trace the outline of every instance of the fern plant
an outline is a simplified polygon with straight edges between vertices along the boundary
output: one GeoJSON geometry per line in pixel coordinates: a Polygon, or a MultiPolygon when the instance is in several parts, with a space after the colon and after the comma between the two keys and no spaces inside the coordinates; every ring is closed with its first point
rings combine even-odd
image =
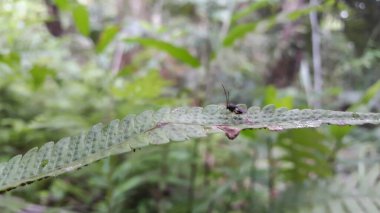
{"type": "MultiPolygon", "coordinates": [[[[0,164],[0,191],[4,192],[32,182],[74,170],[111,155],[127,152],[152,144],[163,144],[172,141],[182,141],[192,138],[199,138],[211,133],[224,132],[229,139],[233,139],[237,137],[242,129],[250,129],[265,128],[271,130],[278,130],[317,127],[323,124],[348,125],[373,124],[380,124],[380,113],[363,113],[332,111],[328,110],[296,109],[289,110],[285,108],[276,109],[272,104],[261,109],[257,107],[251,107],[242,114],[236,114],[230,111],[223,105],[209,105],[203,108],[199,107],[182,107],[171,109],[166,107],[156,111],[146,111],[137,116],[130,115],[121,120],[113,120],[106,126],[99,124],[93,126],[91,130],[80,135],[63,138],[56,143],[48,142],[40,148],[33,148],[23,155],[18,155],[5,162],[0,164]]],[[[245,105],[237,105],[241,108],[246,108],[245,105]]]]}
{"type": "Polygon", "coordinates": [[[290,187],[282,193],[277,201],[277,212],[283,212],[284,208],[288,210],[284,212],[339,212],[345,213],[358,212],[380,212],[379,201],[379,182],[380,170],[377,164],[371,167],[370,167],[365,175],[357,171],[349,174],[340,174],[332,179],[312,182],[307,182],[290,187]]]}

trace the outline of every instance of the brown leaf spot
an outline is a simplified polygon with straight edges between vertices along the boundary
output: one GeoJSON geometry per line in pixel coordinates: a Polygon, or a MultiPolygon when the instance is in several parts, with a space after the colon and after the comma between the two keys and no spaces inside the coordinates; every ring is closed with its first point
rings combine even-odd
{"type": "Polygon", "coordinates": [[[218,128],[225,132],[225,135],[231,140],[235,139],[239,134],[241,130],[241,129],[231,127],[227,126],[218,126],[218,128]]]}

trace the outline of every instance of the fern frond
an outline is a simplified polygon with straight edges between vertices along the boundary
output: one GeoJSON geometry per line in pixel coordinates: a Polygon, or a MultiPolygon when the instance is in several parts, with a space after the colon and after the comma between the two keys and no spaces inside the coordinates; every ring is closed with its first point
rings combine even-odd
{"type": "Polygon", "coordinates": [[[296,204],[295,208],[289,210],[289,212],[341,212],[345,213],[368,212],[380,212],[380,203],[379,182],[380,172],[379,165],[375,165],[370,169],[366,175],[359,175],[359,173],[347,174],[342,174],[335,177],[334,179],[326,181],[321,181],[311,187],[305,187],[302,189],[299,188],[297,197],[292,197],[295,204],[296,204]],[[303,199],[296,199],[301,197],[303,199]]]}
{"type": "Polygon", "coordinates": [[[317,127],[322,124],[351,125],[356,125],[368,123],[375,124],[380,124],[380,113],[360,113],[305,109],[301,110],[296,109],[290,110],[283,108],[276,109],[271,105],[263,108],[255,107],[249,108],[245,114],[235,114],[229,111],[222,105],[209,105],[204,108],[198,107],[163,108],[155,112],[151,111],[146,111],[137,116],[133,115],[128,116],[121,120],[113,120],[106,126],[99,124],[93,126],[91,130],[80,135],[63,138],[56,143],[48,142],[40,148],[34,148],[28,151],[24,156],[18,155],[12,158],[8,162],[0,163],[0,191],[7,191],[21,185],[27,184],[45,178],[55,176],[65,172],[71,171],[98,160],[112,155],[126,152],[152,144],[162,144],[171,141],[182,141],[192,138],[205,137],[208,133],[225,132],[230,139],[234,139],[242,129],[266,128],[270,130],[281,130],[299,128],[317,127]]]}

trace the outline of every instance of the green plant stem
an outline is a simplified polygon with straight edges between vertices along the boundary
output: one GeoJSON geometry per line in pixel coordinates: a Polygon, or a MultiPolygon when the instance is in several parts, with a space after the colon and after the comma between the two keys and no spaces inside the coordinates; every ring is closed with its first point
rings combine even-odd
{"type": "Polygon", "coordinates": [[[107,185],[109,186],[105,192],[105,200],[108,210],[108,212],[115,212],[115,208],[117,205],[117,204],[113,198],[113,194],[115,189],[115,183],[112,179],[112,176],[117,168],[119,167],[115,166],[115,162],[117,162],[121,157],[123,161],[124,160],[128,160],[129,156],[126,156],[122,158],[121,156],[117,156],[119,157],[113,159],[109,158],[106,159],[106,163],[105,161],[104,164],[110,164],[106,167],[108,167],[108,171],[103,171],[107,181],[107,185]]]}
{"type": "Polygon", "coordinates": [[[343,145],[343,141],[342,140],[338,140],[336,141],[335,142],[333,148],[331,152],[330,156],[327,157],[327,161],[329,162],[329,165],[331,169],[332,174],[335,174],[336,172],[336,157],[338,152],[342,149],[343,145]]]}
{"type": "Polygon", "coordinates": [[[270,138],[268,138],[267,143],[267,158],[269,166],[268,173],[269,173],[268,184],[268,208],[268,212],[271,213],[275,212],[274,204],[275,200],[275,162],[273,156],[273,140],[270,138]]]}
{"type": "Polygon", "coordinates": [[[209,162],[209,160],[212,155],[212,148],[208,143],[206,146],[206,150],[204,156],[203,167],[204,171],[203,182],[203,187],[205,187],[209,186],[209,175],[211,171],[211,166],[209,162]]]}
{"type": "Polygon", "coordinates": [[[160,186],[160,196],[157,202],[158,210],[159,213],[161,213],[165,212],[165,208],[163,206],[163,202],[162,204],[163,199],[162,199],[165,195],[165,190],[167,190],[167,178],[166,178],[168,175],[168,157],[170,150],[170,144],[163,146],[161,165],[161,169],[160,173],[161,173],[160,183],[159,188],[160,186]]]}
{"type": "Polygon", "coordinates": [[[199,141],[197,140],[196,140],[193,146],[192,157],[190,168],[190,177],[189,181],[188,198],[188,210],[187,212],[191,213],[193,209],[194,201],[194,195],[195,189],[194,191],[195,186],[195,182],[197,174],[197,167],[198,149],[198,145],[199,141]]]}
{"type": "Polygon", "coordinates": [[[257,205],[255,193],[255,187],[254,185],[256,181],[256,174],[257,176],[256,165],[255,165],[257,158],[257,152],[253,149],[252,161],[251,172],[251,185],[252,183],[251,190],[251,211],[253,212],[257,212],[257,210],[256,205],[257,205]]]}

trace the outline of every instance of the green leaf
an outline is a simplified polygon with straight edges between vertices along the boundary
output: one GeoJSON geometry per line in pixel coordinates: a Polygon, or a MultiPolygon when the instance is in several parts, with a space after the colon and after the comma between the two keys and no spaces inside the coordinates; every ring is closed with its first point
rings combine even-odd
{"type": "Polygon", "coordinates": [[[145,181],[146,183],[146,178],[139,176],[135,176],[137,177],[131,177],[133,178],[124,181],[124,183],[120,185],[113,191],[112,198],[113,199],[117,200],[119,197],[123,196],[124,193],[142,184],[144,184],[145,181]]]}
{"type": "Polygon", "coordinates": [[[77,5],[73,10],[72,12],[73,14],[74,23],[76,27],[77,30],[84,36],[88,36],[90,32],[89,11],[88,13],[87,7],[86,7],[83,5],[77,5]]]}
{"type": "Polygon", "coordinates": [[[119,30],[120,29],[116,26],[112,25],[111,26],[107,26],[102,33],[101,32],[100,38],[96,46],[96,52],[99,53],[103,52],[104,50],[109,44],[117,34],[119,30]]]}
{"type": "Polygon", "coordinates": [[[21,59],[19,54],[15,52],[11,52],[7,54],[0,54],[0,63],[2,63],[6,64],[11,67],[15,67],[20,64],[21,59]]]}
{"type": "Polygon", "coordinates": [[[272,104],[277,107],[284,107],[291,108],[293,105],[293,97],[289,96],[282,97],[278,97],[276,88],[274,86],[270,85],[265,88],[265,93],[264,104],[272,104]]]}
{"type": "Polygon", "coordinates": [[[364,105],[368,104],[371,99],[376,95],[377,95],[380,90],[380,80],[379,80],[369,88],[366,91],[362,97],[357,103],[352,105],[349,109],[350,110],[355,110],[362,105],[364,105]]]}
{"type": "Polygon", "coordinates": [[[273,103],[277,98],[277,91],[276,87],[272,86],[274,85],[270,85],[265,88],[265,94],[264,103],[265,105],[273,103]]]}
{"type": "Polygon", "coordinates": [[[294,166],[287,168],[287,172],[285,173],[284,178],[288,178],[291,177],[291,181],[297,180],[298,181],[303,181],[310,178],[309,174],[315,174],[321,177],[326,177],[331,175],[332,173],[330,165],[326,160],[326,156],[327,156],[331,153],[331,149],[329,145],[324,143],[324,135],[320,133],[314,129],[294,129],[280,134],[277,143],[274,145],[283,149],[284,153],[278,160],[287,162],[294,166]]]}
{"type": "Polygon", "coordinates": [[[45,81],[46,77],[49,75],[55,74],[54,73],[54,71],[46,66],[34,65],[30,71],[29,71],[32,77],[32,84],[34,89],[37,89],[42,86],[45,81]]]}
{"type": "Polygon", "coordinates": [[[224,47],[225,46],[229,46],[233,44],[237,39],[241,38],[247,34],[248,33],[257,29],[258,28],[264,31],[270,29],[277,24],[281,23],[285,23],[290,21],[294,21],[305,15],[306,15],[313,11],[319,11],[323,10],[324,7],[319,5],[320,6],[312,6],[303,8],[290,12],[283,12],[266,18],[252,23],[242,24],[238,25],[235,27],[231,29],[231,30],[227,35],[223,42],[224,47]]]}
{"type": "Polygon", "coordinates": [[[257,25],[257,23],[250,23],[248,24],[242,24],[235,27],[229,32],[223,42],[224,46],[229,46],[233,44],[237,39],[242,37],[246,35],[248,33],[256,29],[257,25]]]}
{"type": "Polygon", "coordinates": [[[334,137],[337,141],[341,141],[346,135],[350,133],[353,128],[352,126],[345,126],[341,127],[335,126],[330,126],[329,131],[330,129],[330,132],[334,137]]]}
{"type": "Polygon", "coordinates": [[[365,104],[367,104],[373,97],[379,93],[380,87],[380,80],[379,80],[368,89],[367,90],[364,95],[360,101],[360,103],[365,104]]]}
{"type": "Polygon", "coordinates": [[[129,38],[125,40],[128,42],[135,43],[138,43],[143,46],[160,50],[185,63],[195,68],[200,66],[200,64],[199,60],[190,54],[189,51],[184,48],[176,46],[170,43],[164,41],[158,40],[151,38],[142,38],[137,37],[133,38],[129,38]]]}
{"type": "MultiPolygon", "coordinates": [[[[318,127],[326,123],[339,125],[380,124],[380,113],[359,113],[324,110],[296,109],[289,110],[282,108],[276,109],[272,106],[267,106],[261,109],[254,106],[249,108],[246,113],[236,114],[227,110],[224,105],[209,105],[205,107],[179,107],[173,109],[166,107],[156,111],[149,110],[137,115],[130,115],[121,120],[113,120],[108,125],[98,124],[93,126],[90,130],[79,135],[63,138],[57,142],[48,142],[40,148],[33,148],[23,155],[18,155],[5,162],[0,163],[0,191],[8,191],[21,185],[57,175],[74,170],[109,156],[127,152],[143,147],[163,144],[173,141],[184,141],[193,138],[199,138],[207,136],[208,134],[224,132],[230,140],[236,138],[242,129],[255,129],[264,128],[276,131],[290,129],[318,127]]],[[[315,132],[304,130],[302,134],[297,135],[293,131],[292,139],[300,145],[311,147],[310,143],[305,138],[320,138],[315,132]]],[[[316,143],[312,146],[323,154],[324,148],[316,143]]]]}
{"type": "Polygon", "coordinates": [[[311,12],[322,11],[324,7],[320,5],[316,5],[318,6],[311,6],[299,9],[296,10],[287,14],[287,18],[291,21],[294,21],[298,19],[303,16],[307,15],[311,12]]]}
{"type": "Polygon", "coordinates": [[[246,8],[243,9],[232,16],[232,22],[235,22],[240,19],[250,14],[251,14],[257,10],[258,10],[265,7],[270,5],[270,0],[260,0],[255,2],[254,2],[246,8]]]}
{"type": "Polygon", "coordinates": [[[68,0],[54,0],[55,3],[60,10],[68,10],[70,8],[70,4],[68,0]]]}
{"type": "Polygon", "coordinates": [[[133,81],[126,84],[122,87],[116,87],[116,86],[112,88],[112,93],[115,97],[120,98],[125,98],[131,100],[138,98],[139,99],[151,99],[159,97],[161,93],[163,88],[170,85],[170,81],[168,81],[162,78],[157,70],[152,70],[144,76],[137,78],[133,81]]]}
{"type": "Polygon", "coordinates": [[[282,140],[288,139],[291,141],[292,145],[299,146],[303,146],[305,150],[306,149],[311,149],[318,152],[326,154],[329,153],[329,148],[324,144],[322,142],[324,138],[324,135],[313,129],[310,129],[306,128],[304,129],[296,129],[285,132],[281,134],[280,135],[279,139],[282,140]]]}

